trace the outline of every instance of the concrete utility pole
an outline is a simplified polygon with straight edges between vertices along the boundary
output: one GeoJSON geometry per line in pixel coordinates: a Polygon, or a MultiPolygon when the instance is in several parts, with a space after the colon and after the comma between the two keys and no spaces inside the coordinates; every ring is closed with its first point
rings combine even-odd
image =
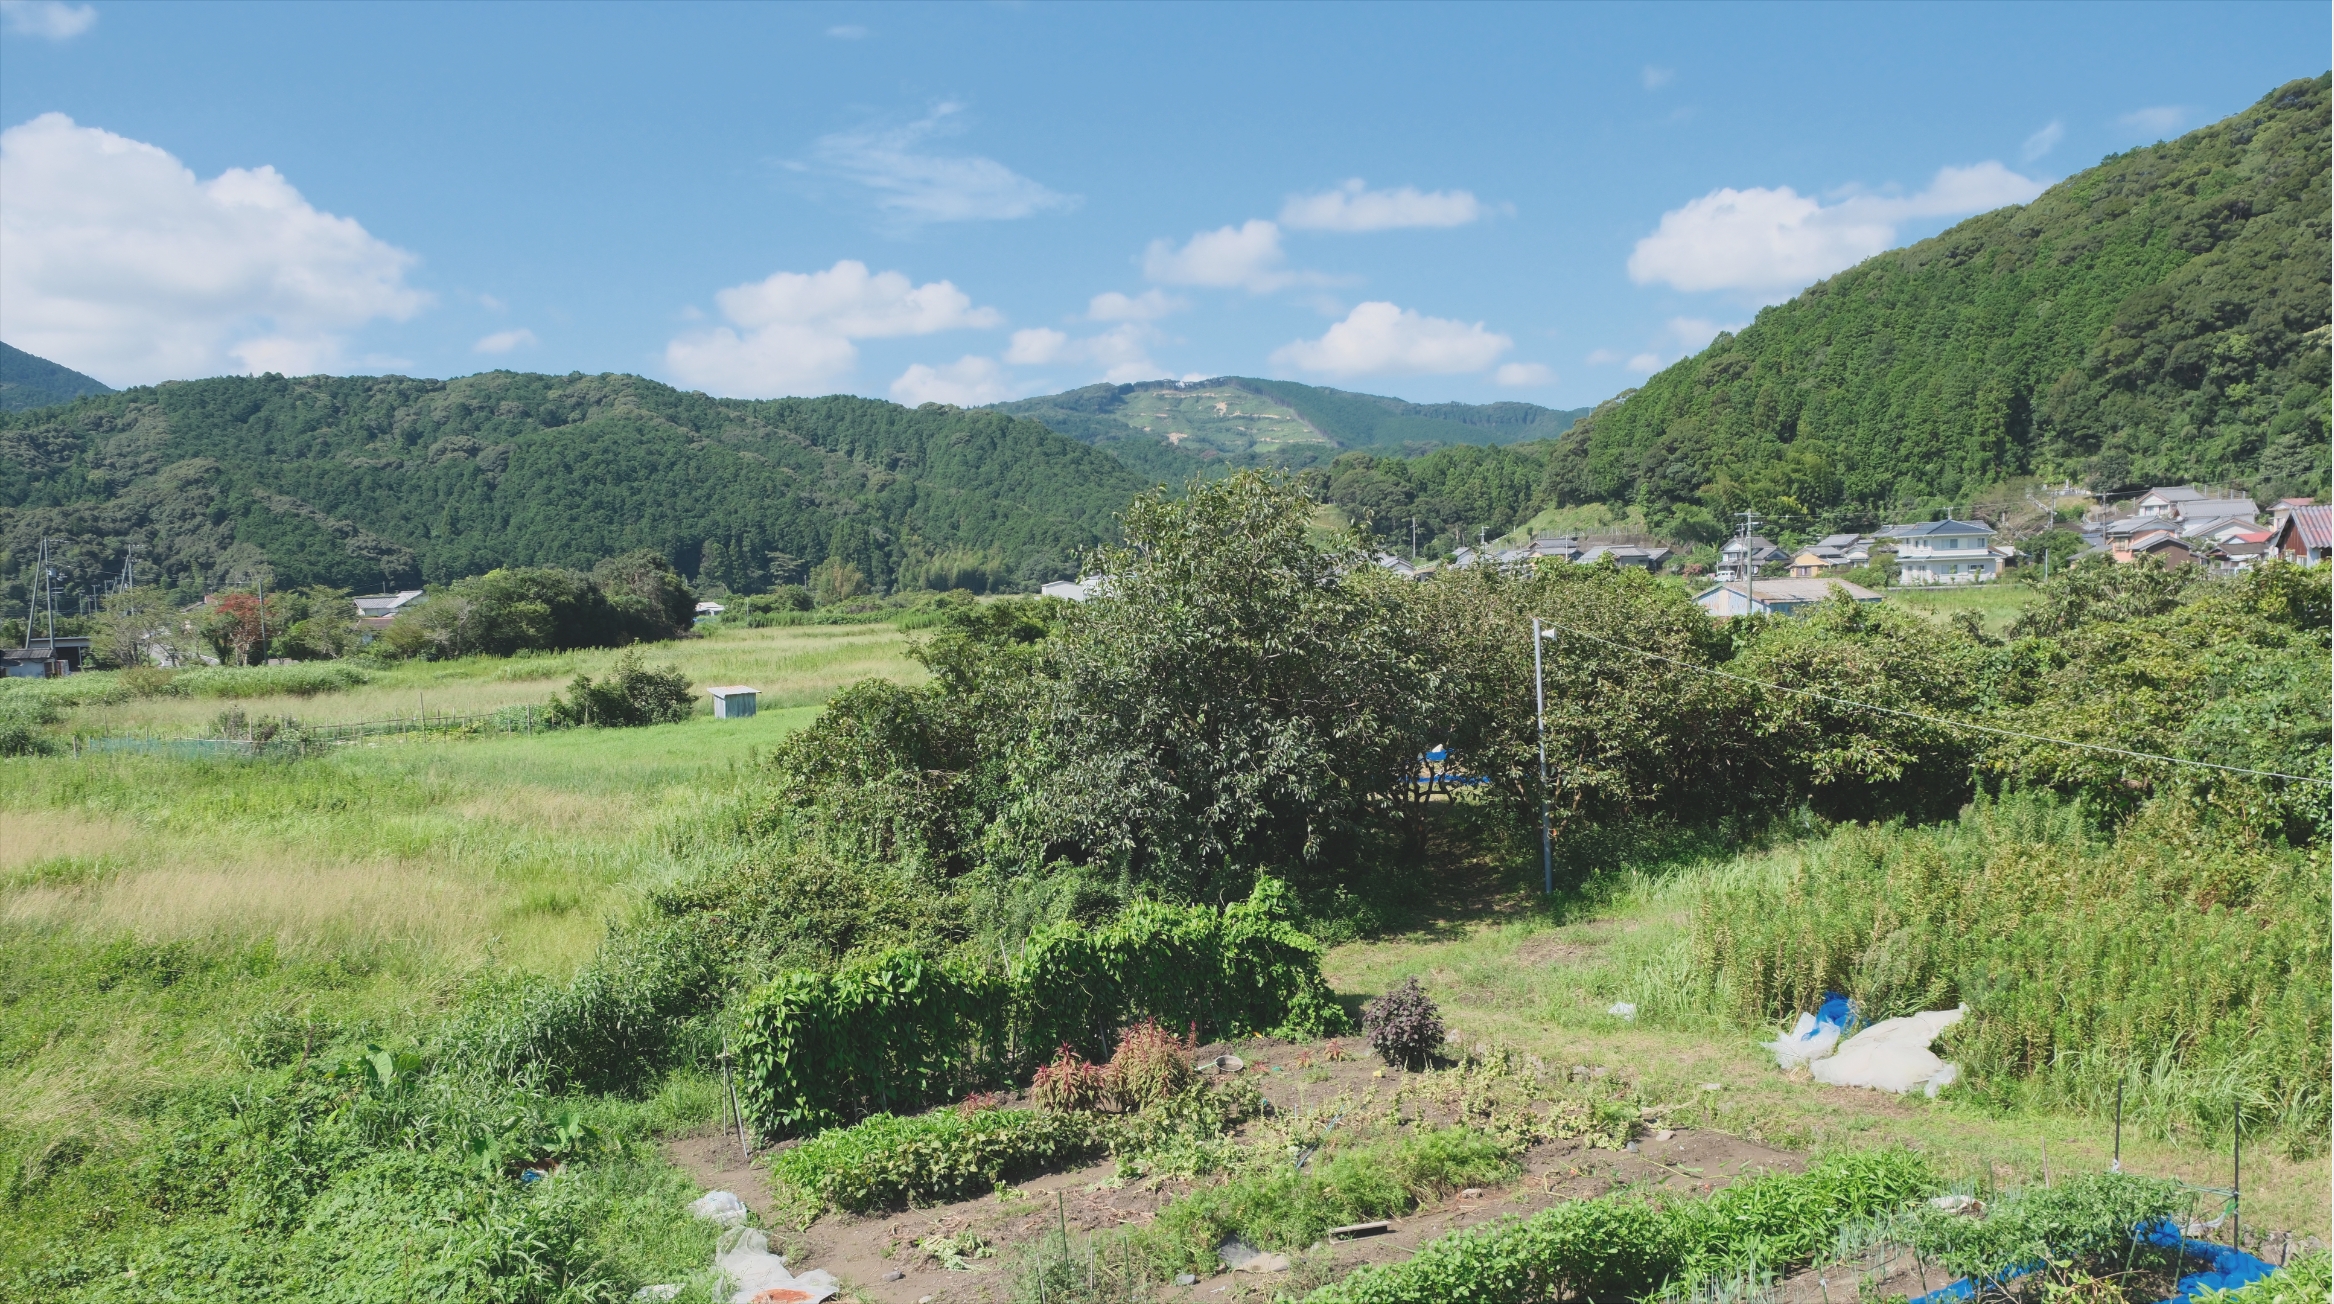
{"type": "Polygon", "coordinates": [[[1545,895],[1553,895],[1551,821],[1545,730],[1544,687],[1541,644],[1544,634],[1539,618],[1533,617],[1532,624],[1534,655],[1536,716],[1538,731],[1539,764],[1542,793],[1542,830],[1544,890],[1545,895]]]}
{"type": "Polygon", "coordinates": [[[1751,540],[1754,529],[1760,522],[1753,511],[1746,510],[1737,514],[1743,518],[1740,537],[1743,544],[1743,560],[1746,606],[1746,615],[1755,615],[1755,576],[1756,564],[1751,540]]]}

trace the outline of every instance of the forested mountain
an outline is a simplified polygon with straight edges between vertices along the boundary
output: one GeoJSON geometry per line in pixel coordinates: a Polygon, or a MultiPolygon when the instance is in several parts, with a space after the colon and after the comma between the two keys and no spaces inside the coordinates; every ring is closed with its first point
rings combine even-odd
{"type": "Polygon", "coordinates": [[[111,389],[97,380],[4,343],[0,343],[0,411],[21,411],[62,404],[82,396],[111,393],[111,389]]]}
{"type": "Polygon", "coordinates": [[[1555,502],[1641,502],[1656,523],[1684,524],[1750,507],[1779,520],[1853,519],[1894,504],[1964,500],[1979,487],[2024,473],[2069,478],[2103,489],[2194,481],[2241,485],[2261,497],[2326,493],[2329,470],[2329,78],[2283,85],[2245,112],[2172,141],[2115,156],[2052,187],[2030,204],[1978,216],[1934,238],[1878,256],[1809,289],[1581,421],[1556,446],[1544,492],[1555,502]]]}
{"type": "Polygon", "coordinates": [[[1172,482],[1243,466],[1305,467],[1323,464],[1347,450],[1365,450],[1381,456],[1411,456],[1454,445],[1499,445],[1553,438],[1590,410],[1558,411],[1522,402],[1417,404],[1394,398],[1250,377],[1223,377],[1205,381],[1094,385],[1067,392],[994,405],[995,409],[1038,420],[1060,433],[1103,448],[1148,478],[1172,482]]]}
{"type": "Polygon", "coordinates": [[[448,381],[384,377],[233,377],[141,387],[38,412],[0,415],[0,577],[18,603],[38,538],[64,538],[65,599],[119,572],[127,547],[137,547],[139,574],[190,591],[235,582],[263,565],[278,585],[325,583],[361,590],[442,581],[514,564],[588,567],[598,559],[645,546],[662,552],[681,571],[746,593],[789,580],[831,556],[854,564],[874,587],[1027,585],[1069,573],[1078,552],[1114,536],[1116,516],[1140,482],[1108,456],[1008,414],[840,397],[755,402],[713,399],[632,376],[489,373],[448,381]]]}

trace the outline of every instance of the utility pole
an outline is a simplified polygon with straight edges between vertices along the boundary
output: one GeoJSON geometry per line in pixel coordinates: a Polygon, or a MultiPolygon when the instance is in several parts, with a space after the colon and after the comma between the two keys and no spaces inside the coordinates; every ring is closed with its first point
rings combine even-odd
{"type": "Polygon", "coordinates": [[[1746,607],[1746,615],[1755,615],[1755,578],[1756,562],[1751,541],[1755,527],[1760,523],[1753,510],[1746,510],[1736,514],[1743,518],[1740,536],[1743,547],[1743,561],[1746,607]]]}
{"type": "Polygon", "coordinates": [[[1545,731],[1544,687],[1541,644],[1544,634],[1539,617],[1534,617],[1532,621],[1534,656],[1536,717],[1538,729],[1539,766],[1542,794],[1542,828],[1544,893],[1553,896],[1551,818],[1545,731]]]}
{"type": "Polygon", "coordinates": [[[1415,566],[1417,559],[1417,518],[1413,516],[1410,522],[1410,539],[1411,543],[1410,556],[1411,563],[1415,566]]]}

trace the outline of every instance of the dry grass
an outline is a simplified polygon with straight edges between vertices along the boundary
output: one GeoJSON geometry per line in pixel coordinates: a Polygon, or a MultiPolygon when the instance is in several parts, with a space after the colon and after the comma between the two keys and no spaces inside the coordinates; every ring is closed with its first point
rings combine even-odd
{"type": "Polygon", "coordinates": [[[127,821],[54,810],[0,810],[0,873],[12,876],[14,871],[61,860],[92,860],[118,855],[136,844],[142,833],[136,825],[127,821]]]}

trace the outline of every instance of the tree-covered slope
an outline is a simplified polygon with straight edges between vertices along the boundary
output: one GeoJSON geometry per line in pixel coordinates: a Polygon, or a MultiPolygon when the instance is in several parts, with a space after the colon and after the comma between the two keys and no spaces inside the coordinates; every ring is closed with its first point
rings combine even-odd
{"type": "Polygon", "coordinates": [[[1401,399],[1251,377],[1221,377],[1205,381],[1101,385],[994,405],[995,409],[1038,420],[1059,433],[1105,449],[1148,479],[1169,482],[1244,466],[1304,467],[1325,464],[1343,451],[1364,450],[1382,456],[1414,456],[1457,445],[1502,445],[1553,438],[1590,410],[1560,411],[1520,402],[1416,404],[1401,399]]]}
{"type": "Polygon", "coordinates": [[[1754,507],[1776,519],[1849,519],[1895,504],[1963,500],[1978,487],[2028,473],[2107,487],[2198,481],[2241,485],[2264,497],[2325,492],[2328,478],[2329,78],[2283,85],[2245,112],[2167,143],[2117,155],[2052,187],[2030,204],[1978,216],[1932,239],[1878,256],[1809,289],[1581,421],[1555,446],[1546,493],[1557,501],[1641,501],[1656,521],[1754,507]]]}
{"type": "Polygon", "coordinates": [[[937,572],[999,585],[1054,578],[1074,565],[1076,552],[1106,539],[1139,481],[1109,456],[1002,413],[836,397],[755,402],[713,399],[628,375],[550,376],[495,372],[449,381],[380,377],[234,377],[137,388],[56,409],[0,416],[0,575],[17,603],[38,538],[64,537],[67,583],[86,589],[118,571],[126,548],[137,547],[141,577],[201,590],[264,564],[279,584],[328,583],[358,589],[456,578],[507,565],[577,565],[643,546],[661,551],[682,571],[750,592],[833,556],[854,563],[876,587],[916,585],[937,572]]]}
{"type": "Polygon", "coordinates": [[[102,382],[4,343],[0,341],[0,411],[22,411],[66,403],[82,396],[114,392],[102,382]]]}

